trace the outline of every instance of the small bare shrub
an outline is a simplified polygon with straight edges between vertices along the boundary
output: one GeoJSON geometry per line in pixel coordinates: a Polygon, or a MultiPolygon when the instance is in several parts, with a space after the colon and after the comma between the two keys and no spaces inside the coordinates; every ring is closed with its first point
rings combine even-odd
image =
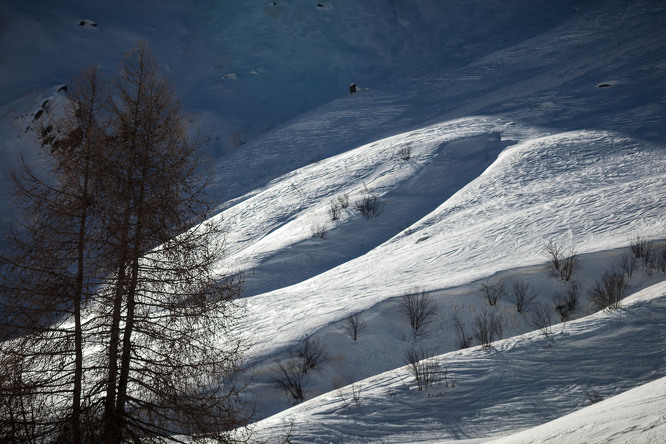
{"type": "Polygon", "coordinates": [[[556,243],[552,240],[549,240],[544,247],[544,254],[548,261],[552,271],[554,275],[559,275],[559,271],[561,268],[561,262],[564,254],[560,245],[556,243]]]}
{"type": "Polygon", "coordinates": [[[544,254],[549,262],[552,274],[559,279],[565,281],[570,281],[577,270],[579,265],[577,252],[574,246],[572,246],[567,250],[562,246],[551,240],[549,240],[544,248],[544,254]]]}
{"type": "Polygon", "coordinates": [[[562,264],[559,277],[562,281],[568,282],[572,279],[579,266],[578,255],[573,246],[569,251],[562,264]]]}
{"type": "Polygon", "coordinates": [[[646,272],[651,273],[658,267],[657,251],[656,250],[654,241],[644,239],[637,235],[631,239],[630,246],[633,256],[636,260],[640,260],[646,272]]]}
{"type": "Polygon", "coordinates": [[[360,408],[363,404],[362,395],[363,387],[361,383],[355,381],[353,374],[352,372],[347,378],[346,384],[341,384],[337,382],[333,382],[337,390],[337,394],[345,409],[349,409],[352,407],[360,408]]]}
{"type": "Polygon", "coordinates": [[[294,399],[297,403],[305,400],[305,388],[307,385],[309,379],[308,375],[302,372],[301,363],[293,359],[288,360],[283,362],[278,360],[277,365],[277,375],[273,377],[273,380],[276,385],[284,390],[286,395],[294,399]]]}
{"type": "Polygon", "coordinates": [[[639,234],[635,236],[630,239],[630,246],[633,257],[637,259],[645,258],[650,256],[654,247],[654,243],[645,239],[641,238],[639,234]]]}
{"type": "Polygon", "coordinates": [[[349,198],[348,194],[344,194],[339,196],[338,196],[336,200],[339,207],[343,209],[347,209],[349,205],[349,198]]]}
{"type": "Polygon", "coordinates": [[[625,253],[620,259],[620,268],[625,275],[629,278],[631,278],[635,269],[637,264],[637,260],[632,253],[625,253]]]}
{"type": "Polygon", "coordinates": [[[566,294],[556,300],[555,310],[559,313],[561,321],[565,322],[569,320],[572,313],[575,311],[579,295],[579,289],[580,285],[578,281],[570,281],[567,286],[566,294]]]}
{"type": "Polygon", "coordinates": [[[414,332],[415,336],[421,333],[426,324],[428,324],[437,313],[438,311],[437,305],[433,301],[429,294],[424,291],[413,290],[413,292],[407,293],[401,297],[399,305],[399,310],[408,316],[411,326],[414,332]]]}
{"type": "Polygon", "coordinates": [[[659,271],[663,273],[666,273],[666,244],[663,244],[656,252],[656,265],[659,271]]]}
{"type": "Polygon", "coordinates": [[[322,224],[318,224],[316,223],[311,226],[311,229],[312,237],[318,237],[325,240],[327,232],[326,227],[322,224]]]}
{"type": "Polygon", "coordinates": [[[609,309],[615,309],[621,307],[621,301],[625,296],[627,285],[624,274],[613,270],[611,271],[606,271],[602,277],[601,281],[597,281],[590,292],[591,302],[598,310],[609,309]]]}
{"type": "Polygon", "coordinates": [[[340,217],[340,208],[339,204],[336,200],[332,200],[334,201],[331,201],[328,209],[328,213],[331,220],[334,221],[338,220],[340,217]]]}
{"type": "Polygon", "coordinates": [[[489,281],[484,282],[481,287],[482,292],[485,294],[487,301],[489,305],[494,306],[498,305],[499,300],[504,294],[504,285],[502,280],[492,283],[489,281]]]}
{"type": "Polygon", "coordinates": [[[405,161],[409,160],[412,156],[411,155],[412,153],[412,149],[410,145],[406,145],[399,148],[398,153],[399,157],[403,160],[405,161]]]}
{"type": "Polygon", "coordinates": [[[591,389],[584,389],[583,392],[586,398],[590,404],[594,404],[599,402],[603,400],[603,398],[599,393],[598,391],[591,389]]]}
{"type": "Polygon", "coordinates": [[[514,282],[513,288],[513,302],[515,303],[517,312],[523,315],[528,312],[533,308],[534,302],[537,296],[536,292],[526,283],[521,280],[514,282]]]}
{"type": "Polygon", "coordinates": [[[416,381],[419,390],[424,390],[433,385],[441,368],[439,362],[432,358],[433,354],[431,351],[422,347],[418,349],[412,347],[405,353],[405,363],[409,365],[409,368],[416,381]]]}
{"type": "Polygon", "coordinates": [[[367,219],[375,218],[379,216],[383,210],[384,205],[377,194],[371,194],[367,195],[356,201],[355,206],[356,210],[367,219]]]}
{"type": "Polygon", "coordinates": [[[547,337],[552,333],[552,313],[549,307],[544,305],[540,305],[534,309],[531,318],[531,323],[534,327],[538,329],[547,337]]]}
{"type": "Polygon", "coordinates": [[[364,320],[361,318],[360,313],[357,312],[352,314],[347,318],[346,329],[350,337],[353,341],[357,341],[358,337],[358,334],[365,324],[364,320]]]}
{"type": "Polygon", "coordinates": [[[301,373],[307,374],[309,370],[319,367],[324,362],[328,359],[327,346],[323,344],[317,339],[312,339],[307,336],[300,342],[295,354],[295,357],[293,351],[291,356],[300,362],[301,373]]]}
{"type": "Polygon", "coordinates": [[[489,310],[476,316],[473,325],[473,333],[474,337],[484,349],[490,348],[494,339],[501,339],[507,323],[503,316],[495,310],[489,310]]]}
{"type": "Polygon", "coordinates": [[[473,337],[468,334],[465,323],[458,315],[454,315],[453,322],[456,334],[457,344],[459,349],[469,348],[471,345],[473,337]]]}

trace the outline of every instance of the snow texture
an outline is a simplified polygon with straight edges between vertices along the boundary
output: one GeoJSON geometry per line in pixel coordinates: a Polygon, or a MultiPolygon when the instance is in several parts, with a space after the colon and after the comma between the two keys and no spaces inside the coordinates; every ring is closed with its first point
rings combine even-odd
{"type": "Polygon", "coordinates": [[[46,2],[30,0],[5,4],[0,16],[0,152],[2,159],[0,209],[9,214],[8,173],[21,150],[31,164],[39,162],[36,135],[40,124],[57,115],[67,97],[67,82],[95,61],[107,76],[113,73],[125,52],[142,39],[148,42],[181,95],[194,131],[200,130],[216,171],[211,190],[221,197],[214,217],[225,230],[226,255],[219,273],[241,272],[246,278],[244,334],[251,343],[247,358],[254,367],[253,393],[259,398],[254,437],[260,441],[281,442],[290,434],[292,442],[664,442],[666,381],[666,287],[661,270],[639,266],[628,280],[627,296],[619,310],[594,312],[588,293],[604,272],[618,266],[637,234],[661,247],[666,239],[666,5],[659,1],[392,1],[384,0],[192,2],[170,0],[135,2],[46,2]],[[288,359],[306,335],[327,346],[328,360],[309,372],[305,403],[295,405],[275,383],[277,362],[288,359]],[[579,301],[570,321],[561,322],[553,307],[572,286],[552,276],[542,249],[548,240],[578,251],[579,301]],[[486,350],[473,340],[471,348],[458,350],[456,317],[470,334],[478,316],[493,311],[507,321],[503,337],[486,350]],[[439,308],[423,332],[415,336],[399,306],[402,295],[419,289],[439,308]],[[547,337],[531,323],[532,313],[518,314],[511,295],[514,283],[525,282],[535,293],[535,304],[547,307],[554,323],[547,337]],[[403,357],[410,348],[427,350],[439,367],[434,385],[419,391],[403,357]],[[495,308],[487,305],[481,287],[502,282],[506,291],[495,308]],[[377,199],[379,214],[365,219],[355,207],[364,198],[377,199]],[[356,342],[347,335],[348,317],[357,312],[364,323],[356,342]],[[358,84],[357,94],[348,94],[351,82],[358,84]]]}

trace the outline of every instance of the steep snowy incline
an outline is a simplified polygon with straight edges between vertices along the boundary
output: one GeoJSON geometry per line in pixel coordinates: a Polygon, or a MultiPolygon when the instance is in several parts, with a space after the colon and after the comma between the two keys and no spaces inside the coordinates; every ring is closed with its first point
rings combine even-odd
{"type": "MultiPolygon", "coordinates": [[[[350,404],[352,386],[320,396],[255,424],[257,437],[277,443],[291,429],[291,439],[296,442],[483,442],[549,421],[585,406],[591,393],[605,398],[665,376],[666,368],[663,352],[666,341],[666,283],[662,282],[627,298],[620,310],[601,312],[567,324],[547,339],[539,331],[496,342],[489,351],[476,347],[446,354],[432,358],[443,366],[437,384],[423,391],[417,390],[413,377],[405,366],[358,382],[355,387],[360,395],[360,405],[350,404]]],[[[664,404],[662,378],[658,394],[647,401],[650,405],[641,409],[642,414],[621,403],[626,396],[592,407],[592,412],[609,412],[614,405],[622,410],[606,417],[597,417],[593,424],[580,424],[590,416],[584,410],[575,415],[500,441],[505,442],[540,442],[541,438],[551,438],[553,442],[566,442],[573,435],[576,442],[599,442],[602,435],[613,439],[612,431],[624,430],[630,434],[615,436],[616,440],[633,436],[643,439],[657,436],[654,431],[665,428],[666,418],[662,413],[645,411],[664,404]],[[632,431],[626,418],[642,418],[632,431]],[[562,427],[576,424],[575,436],[562,427]],[[621,423],[609,424],[614,418],[622,419],[621,423]],[[563,435],[553,435],[553,430],[563,435]]]]}
{"type": "MultiPolygon", "coordinates": [[[[300,281],[303,267],[319,271],[317,262],[345,252],[347,261],[299,283],[248,298],[249,315],[247,322],[256,344],[251,355],[257,358],[269,356],[308,333],[347,316],[352,311],[370,307],[380,301],[396,297],[418,285],[425,291],[447,288],[490,276],[499,271],[543,262],[543,245],[547,239],[574,246],[582,253],[625,246],[636,233],[647,238],[662,238],[666,228],[663,204],[666,200],[666,151],[616,134],[584,131],[537,136],[532,129],[509,129],[499,120],[489,127],[503,130],[508,140],[523,136],[525,140],[506,149],[486,171],[450,197],[443,192],[439,207],[432,209],[432,199],[422,201],[423,207],[412,210],[427,216],[392,233],[381,233],[378,239],[389,239],[365,253],[357,244],[357,237],[351,236],[351,248],[344,236],[335,237],[335,231],[346,233],[344,226],[354,223],[353,233],[382,226],[393,229],[410,220],[400,213],[412,197],[400,193],[400,167],[394,175],[382,174],[396,167],[394,161],[387,162],[388,153],[370,144],[349,156],[362,156],[365,170],[380,172],[367,186],[387,203],[378,218],[364,221],[359,214],[349,214],[326,240],[308,241],[313,224],[324,223],[327,200],[350,190],[357,192],[365,177],[351,169],[348,177],[324,186],[327,178],[346,174],[345,154],[302,171],[309,179],[298,182],[298,191],[281,200],[276,197],[298,180],[298,174],[274,185],[276,189],[240,203],[229,210],[227,241],[232,253],[223,268],[244,271],[252,279],[252,266],[259,273],[265,252],[282,259],[291,266],[279,268],[279,282],[300,281]]],[[[452,152],[452,162],[444,173],[457,176],[469,145],[462,144],[452,152]]],[[[457,121],[459,135],[474,132],[475,119],[457,121]]],[[[469,153],[485,160],[484,150],[469,153]]],[[[436,158],[424,151],[427,160],[434,163],[436,158]]],[[[379,143],[393,147],[391,139],[379,143]]],[[[428,193],[428,183],[423,183],[423,193],[428,193]]]]}
{"type": "Polygon", "coordinates": [[[223,213],[223,225],[227,231],[228,268],[246,271],[246,295],[252,295],[299,282],[364,254],[430,213],[461,188],[483,172],[505,146],[500,137],[500,133],[528,133],[526,129],[519,130],[510,122],[479,117],[446,122],[374,142],[295,171],[275,181],[223,213]],[[368,220],[358,215],[357,204],[367,198],[375,199],[382,213],[368,220]]]}

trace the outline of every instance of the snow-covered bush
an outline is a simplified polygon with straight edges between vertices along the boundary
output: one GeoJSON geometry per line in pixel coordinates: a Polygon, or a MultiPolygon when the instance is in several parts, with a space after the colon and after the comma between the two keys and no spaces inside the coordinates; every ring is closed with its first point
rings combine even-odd
{"type": "Polygon", "coordinates": [[[406,145],[401,147],[398,151],[398,155],[401,159],[406,161],[410,159],[411,157],[412,150],[410,145],[406,145]]]}
{"type": "Polygon", "coordinates": [[[316,223],[311,226],[311,229],[312,237],[318,237],[321,239],[325,239],[327,232],[325,225],[317,223],[316,223]]]}
{"type": "Polygon", "coordinates": [[[331,201],[329,206],[328,213],[331,220],[334,221],[338,220],[340,216],[340,208],[339,204],[337,200],[332,200],[334,201],[331,201]]]}
{"type": "Polygon", "coordinates": [[[336,200],[338,204],[341,209],[345,209],[348,208],[349,204],[349,198],[348,194],[345,194],[338,196],[336,200]]]}

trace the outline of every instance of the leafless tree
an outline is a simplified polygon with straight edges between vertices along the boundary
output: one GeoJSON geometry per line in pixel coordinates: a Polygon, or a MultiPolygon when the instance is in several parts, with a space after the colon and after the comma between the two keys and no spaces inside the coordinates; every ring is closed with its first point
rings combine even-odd
{"type": "Polygon", "coordinates": [[[552,333],[552,311],[548,306],[544,305],[540,305],[534,309],[531,317],[531,321],[532,325],[538,329],[547,337],[552,333]]]}
{"type": "Polygon", "coordinates": [[[489,305],[494,306],[498,305],[500,298],[504,296],[504,284],[502,280],[495,282],[486,281],[482,285],[481,289],[485,296],[489,305]]]}
{"type": "Polygon", "coordinates": [[[641,259],[643,264],[646,269],[652,268],[654,258],[653,258],[655,246],[654,242],[643,238],[639,235],[635,235],[630,241],[630,246],[632,253],[633,257],[637,259],[641,259]]]}
{"type": "Polygon", "coordinates": [[[620,263],[620,268],[625,275],[629,278],[631,278],[635,269],[637,264],[637,260],[635,256],[631,253],[627,252],[621,256],[619,263],[620,263]]]}
{"type": "Polygon", "coordinates": [[[412,347],[406,352],[404,360],[415,379],[419,390],[425,390],[434,384],[441,369],[441,366],[437,360],[433,359],[432,360],[433,352],[425,348],[416,348],[412,347]]]}
{"type": "Polygon", "coordinates": [[[408,316],[411,327],[415,335],[420,334],[425,326],[432,321],[438,310],[437,306],[429,295],[424,291],[415,290],[405,294],[401,297],[399,305],[399,310],[408,316]]]}
{"type": "Polygon", "coordinates": [[[659,271],[663,272],[661,273],[666,273],[666,244],[663,244],[656,252],[656,265],[659,271]]]}
{"type": "Polygon", "coordinates": [[[327,346],[319,341],[319,339],[306,336],[299,344],[295,352],[291,352],[293,361],[301,363],[299,366],[303,374],[307,374],[309,370],[317,368],[323,364],[328,358],[327,346]]]}
{"type": "Polygon", "coordinates": [[[305,400],[306,393],[305,389],[308,383],[309,377],[308,375],[302,372],[301,363],[293,359],[290,359],[286,361],[277,361],[277,374],[273,378],[274,383],[279,387],[285,391],[285,394],[295,400],[295,402],[301,402],[305,400]]]}
{"type": "Polygon", "coordinates": [[[48,168],[45,181],[27,169],[17,180],[20,200],[26,202],[24,222],[12,240],[19,254],[3,257],[0,286],[3,295],[14,295],[6,307],[12,315],[4,317],[6,340],[0,349],[0,360],[15,363],[20,377],[9,378],[8,388],[20,382],[19,390],[32,390],[22,398],[31,401],[22,411],[31,415],[32,438],[27,441],[118,442],[166,439],[180,433],[195,439],[230,440],[229,430],[246,425],[247,417],[242,396],[243,344],[233,336],[241,311],[236,301],[242,283],[240,278],[219,276],[214,270],[223,250],[219,228],[206,220],[212,206],[203,190],[211,174],[199,157],[197,140],[190,140],[174,89],[159,75],[157,62],[144,44],[127,54],[119,77],[110,87],[109,98],[94,69],[84,74],[62,122],[42,134],[48,168]],[[30,299],[16,299],[22,295],[30,295],[30,299]]]}
{"type": "Polygon", "coordinates": [[[350,315],[347,319],[346,325],[346,329],[350,337],[353,341],[357,341],[360,330],[364,328],[365,322],[361,317],[360,313],[357,312],[350,315]]]}
{"type": "Polygon", "coordinates": [[[574,246],[571,246],[568,250],[559,244],[552,240],[549,240],[544,247],[544,254],[548,260],[553,275],[564,281],[570,281],[577,270],[579,265],[577,252],[574,246]]]}
{"type": "Polygon", "coordinates": [[[469,348],[471,346],[473,337],[468,334],[465,323],[460,317],[456,314],[453,319],[454,323],[454,327],[456,332],[457,344],[459,349],[469,348]]]}
{"type": "Polygon", "coordinates": [[[0,292],[5,303],[3,325],[6,341],[0,347],[1,359],[19,370],[6,389],[21,392],[23,414],[14,416],[14,420],[25,423],[16,425],[23,430],[32,430],[32,437],[23,436],[27,442],[57,436],[78,443],[85,439],[81,426],[83,410],[82,387],[85,368],[83,359],[84,323],[82,308],[90,299],[92,289],[100,284],[99,271],[101,265],[96,253],[101,247],[99,240],[99,205],[96,201],[100,184],[96,180],[99,169],[96,163],[104,139],[105,121],[96,117],[108,103],[108,95],[95,67],[83,73],[70,89],[70,101],[65,110],[65,118],[48,124],[41,129],[44,171],[36,173],[22,161],[20,170],[13,172],[14,194],[22,213],[7,241],[12,250],[1,258],[0,292]],[[68,399],[58,395],[63,391],[72,394],[68,399]],[[58,378],[46,374],[43,369],[50,369],[58,378]],[[45,408],[47,399],[57,400],[45,408]]]}
{"type": "Polygon", "coordinates": [[[484,349],[490,348],[490,347],[495,339],[501,339],[506,325],[506,321],[502,315],[494,309],[490,309],[476,316],[472,327],[473,331],[474,337],[484,349]]]}
{"type": "Polygon", "coordinates": [[[528,312],[533,308],[534,302],[537,296],[536,292],[525,282],[521,280],[519,280],[513,283],[513,300],[516,306],[516,309],[518,313],[524,314],[528,312]]]}
{"type": "Polygon", "coordinates": [[[595,285],[590,291],[590,298],[591,302],[598,310],[609,309],[609,310],[619,308],[626,292],[627,286],[624,274],[615,270],[611,270],[604,273],[600,281],[596,281],[595,285]]]}
{"type": "Polygon", "coordinates": [[[577,304],[580,285],[578,281],[573,280],[567,283],[566,292],[563,297],[557,297],[556,301],[555,310],[559,313],[561,321],[565,322],[569,320],[572,313],[574,313],[577,304]]]}

